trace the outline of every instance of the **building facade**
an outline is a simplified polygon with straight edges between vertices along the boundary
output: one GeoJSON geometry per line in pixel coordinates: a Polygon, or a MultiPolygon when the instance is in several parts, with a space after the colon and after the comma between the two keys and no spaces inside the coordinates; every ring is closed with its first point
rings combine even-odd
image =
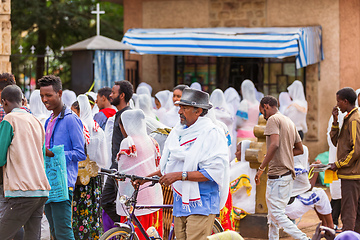
{"type": "Polygon", "coordinates": [[[1,29],[0,50],[0,71],[3,72],[11,72],[11,65],[10,61],[11,49],[11,24],[10,20],[11,4],[10,0],[3,0],[0,4],[0,13],[1,29]]]}
{"type": "Polygon", "coordinates": [[[304,68],[295,69],[295,58],[274,59],[215,57],[203,57],[160,55],[144,55],[128,54],[126,58],[138,61],[139,81],[151,84],[155,92],[165,89],[172,89],[176,84],[183,83],[188,84],[194,81],[199,81],[209,93],[216,88],[224,90],[231,85],[239,91],[241,83],[245,78],[253,81],[259,91],[276,96],[296,79],[304,83],[308,105],[308,111],[307,122],[309,130],[305,137],[304,143],[309,147],[310,158],[314,159],[316,155],[328,149],[326,137],[327,127],[332,108],[336,105],[335,93],[339,89],[346,86],[356,89],[360,87],[360,81],[356,81],[360,73],[360,0],[124,0],[124,32],[131,28],[203,28],[226,27],[291,27],[322,26],[322,44],[324,52],[324,60],[317,64],[310,65],[304,68]]]}

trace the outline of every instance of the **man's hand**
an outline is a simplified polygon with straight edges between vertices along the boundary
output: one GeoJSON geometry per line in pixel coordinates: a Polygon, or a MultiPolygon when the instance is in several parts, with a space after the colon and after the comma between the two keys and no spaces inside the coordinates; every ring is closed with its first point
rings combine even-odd
{"type": "Polygon", "coordinates": [[[260,178],[263,172],[262,170],[258,170],[255,176],[255,180],[257,186],[258,185],[260,184],[260,178]]]}
{"type": "Polygon", "coordinates": [[[330,165],[330,170],[335,171],[338,169],[335,163],[328,164],[330,165]]]}
{"type": "Polygon", "coordinates": [[[339,112],[338,114],[339,111],[337,106],[335,106],[332,111],[333,119],[333,125],[337,125],[338,121],[338,116],[339,112]]]}
{"type": "Polygon", "coordinates": [[[46,148],[46,156],[49,157],[54,157],[54,153],[53,152],[46,148]]]}
{"type": "Polygon", "coordinates": [[[177,181],[182,180],[182,172],[171,172],[173,173],[168,173],[164,175],[160,178],[159,183],[163,185],[168,186],[177,181]]]}

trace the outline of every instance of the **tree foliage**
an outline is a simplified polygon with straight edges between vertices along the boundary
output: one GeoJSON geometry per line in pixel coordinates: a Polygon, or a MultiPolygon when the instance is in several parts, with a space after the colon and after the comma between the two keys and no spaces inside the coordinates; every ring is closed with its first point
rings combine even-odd
{"type": "MultiPolygon", "coordinates": [[[[23,48],[23,54],[21,57],[17,56],[12,57],[12,67],[14,71],[20,71],[19,66],[30,59],[35,59],[30,56],[26,57],[25,55],[31,55],[30,47],[34,45],[36,49],[35,53],[38,57],[36,59],[36,78],[40,78],[45,71],[46,58],[40,57],[46,53],[46,46],[50,47],[56,56],[61,56],[54,61],[53,64],[49,63],[49,65],[59,65],[53,67],[49,73],[57,73],[62,75],[63,80],[69,81],[71,75],[69,70],[71,65],[70,53],[61,54],[60,49],[63,45],[65,47],[96,35],[96,15],[90,13],[96,9],[96,4],[100,1],[90,0],[12,0],[11,5],[12,39],[12,54],[18,54],[20,44],[23,48]],[[66,70],[61,72],[55,70],[56,67],[66,70]]],[[[117,40],[121,40],[123,35],[123,9],[122,5],[108,2],[101,2],[99,7],[107,13],[100,15],[101,35],[112,38],[117,40]]]]}

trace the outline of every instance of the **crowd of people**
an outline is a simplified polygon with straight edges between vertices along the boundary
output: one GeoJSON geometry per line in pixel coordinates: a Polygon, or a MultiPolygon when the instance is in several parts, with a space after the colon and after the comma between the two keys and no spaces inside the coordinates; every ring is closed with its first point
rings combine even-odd
{"type": "MultiPolygon", "coordinates": [[[[194,83],[190,86],[179,85],[171,90],[160,91],[153,95],[151,86],[143,82],[135,89],[127,80],[115,82],[114,86],[101,88],[97,93],[89,92],[78,95],[69,90],[62,90],[61,78],[51,75],[39,79],[39,89],[32,92],[28,104],[11,73],[2,73],[0,77],[1,104],[0,109],[0,167],[0,236],[5,239],[50,239],[50,235],[55,239],[98,239],[104,231],[114,227],[114,223],[124,221],[126,214],[122,205],[118,200],[120,194],[130,196],[134,190],[132,184],[144,184],[144,190],[139,193],[138,205],[161,205],[163,201],[162,188],[172,186],[174,226],[177,239],[204,239],[210,234],[214,219],[218,214],[224,229],[235,230],[235,224],[247,215],[255,213],[256,186],[267,166],[267,198],[269,229],[269,239],[279,239],[279,227],[297,239],[308,239],[291,220],[297,219],[310,209],[315,209],[323,226],[333,229],[341,212],[344,230],[357,230],[357,221],[351,213],[357,211],[356,200],[359,196],[356,167],[358,154],[356,142],[358,112],[355,108],[356,92],[354,100],[349,90],[337,93],[339,109],[335,107],[329,123],[329,141],[331,170],[337,170],[341,179],[347,182],[346,186],[335,180],[331,186],[331,204],[323,189],[314,188],[314,181],[308,181],[309,153],[302,141],[307,131],[306,116],[308,107],[302,83],[296,80],[277,99],[258,92],[252,81],[244,80],[241,85],[241,94],[232,87],[225,90],[215,89],[210,95],[203,91],[200,83],[194,83]],[[266,119],[267,154],[259,169],[252,169],[245,159],[245,152],[256,139],[253,130],[261,114],[266,119]],[[105,179],[98,175],[99,168],[112,168],[124,173],[145,176],[159,176],[161,185],[146,189],[149,183],[124,181],[117,186],[111,178],[105,179]],[[340,191],[353,191],[353,195],[345,197],[340,191]],[[338,129],[349,128],[349,136],[338,129]],[[352,206],[344,211],[344,204],[352,206]]],[[[154,225],[161,236],[163,219],[162,209],[142,209],[135,211],[145,229],[154,225]]]]}

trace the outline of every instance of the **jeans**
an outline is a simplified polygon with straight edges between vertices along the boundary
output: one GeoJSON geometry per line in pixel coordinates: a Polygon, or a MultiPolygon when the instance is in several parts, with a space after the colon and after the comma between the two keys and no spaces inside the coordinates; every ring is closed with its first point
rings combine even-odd
{"type": "Polygon", "coordinates": [[[278,179],[267,179],[266,200],[268,211],[269,237],[270,240],[279,240],[279,228],[283,228],[285,232],[295,239],[308,240],[306,234],[299,230],[295,224],[286,216],[285,211],[286,206],[290,199],[290,195],[292,188],[293,184],[293,180],[291,175],[287,175],[282,177],[278,179]]]}
{"type": "Polygon", "coordinates": [[[69,189],[69,200],[64,201],[60,202],[53,202],[45,204],[45,213],[49,223],[51,235],[53,236],[54,240],[75,240],[72,227],[72,201],[73,191],[69,189]]]}
{"type": "Polygon", "coordinates": [[[45,202],[47,201],[47,197],[21,197],[17,198],[6,198],[5,202],[2,203],[2,216],[0,220],[0,235],[3,240],[13,239],[17,232],[24,226],[24,240],[39,240],[41,233],[41,220],[45,202]]]}

